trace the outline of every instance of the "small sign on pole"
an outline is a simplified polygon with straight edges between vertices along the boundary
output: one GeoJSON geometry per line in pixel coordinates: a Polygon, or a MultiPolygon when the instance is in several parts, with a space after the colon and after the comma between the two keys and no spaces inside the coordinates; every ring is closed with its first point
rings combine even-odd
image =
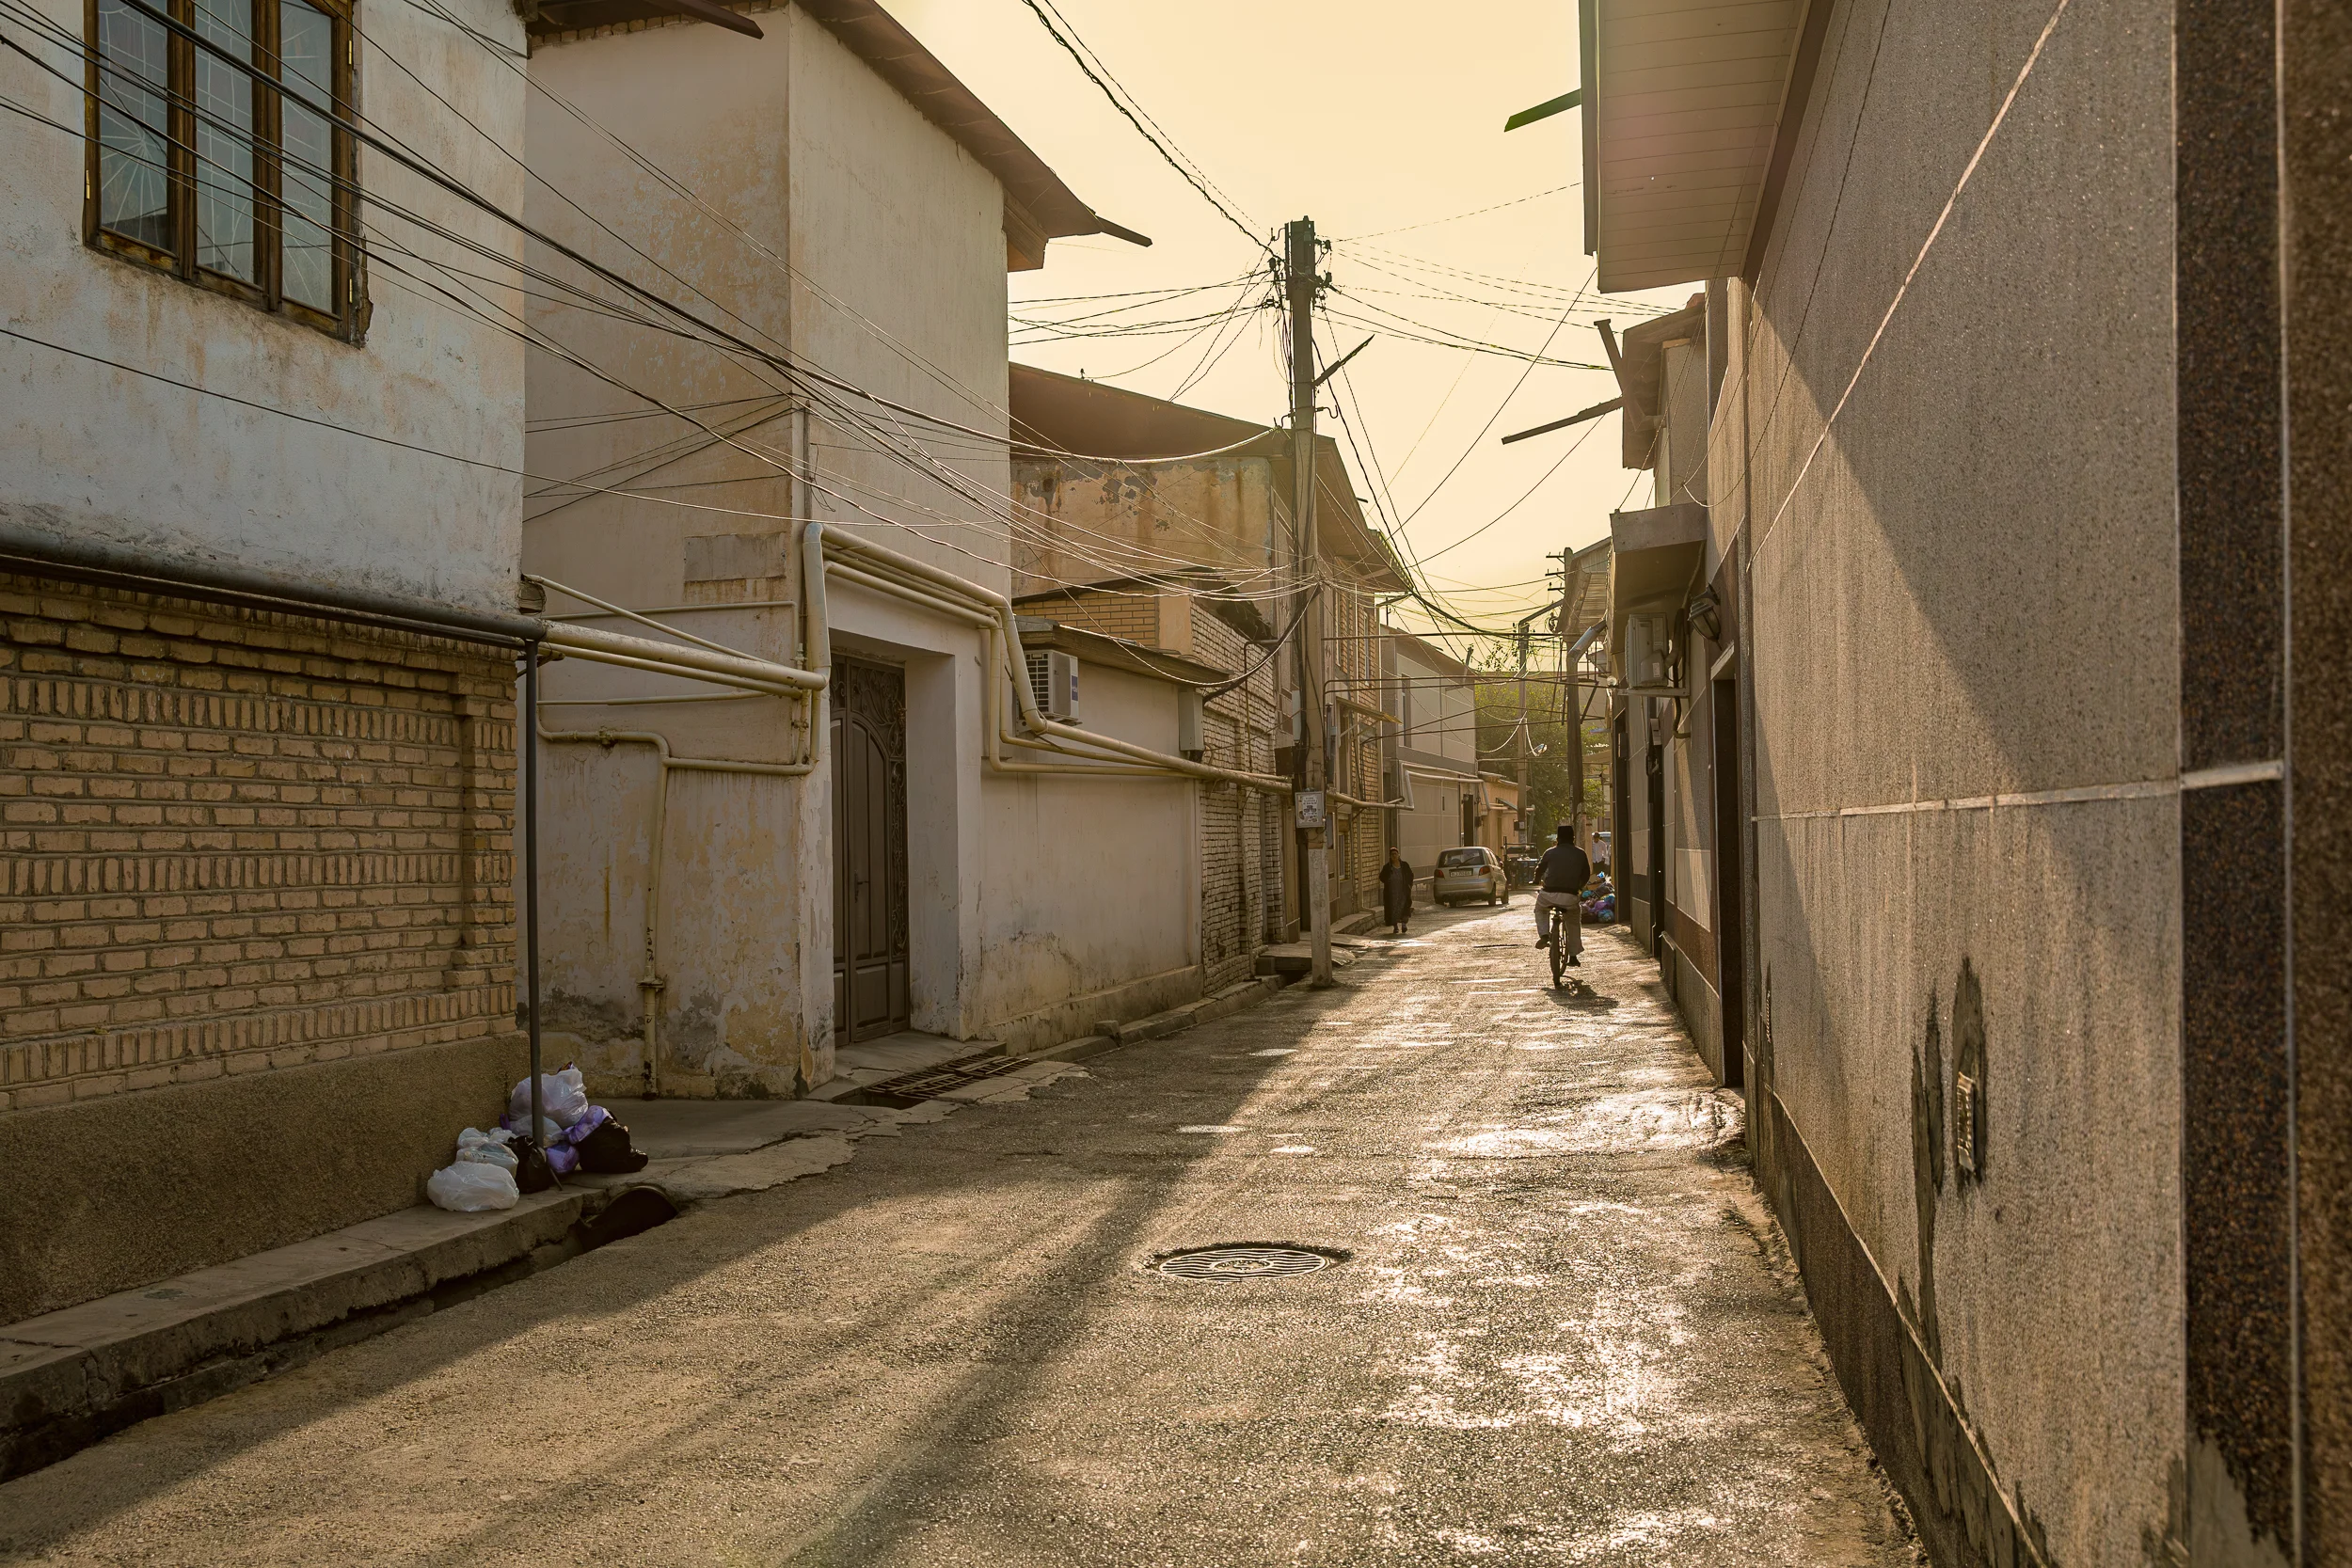
{"type": "Polygon", "coordinates": [[[1302,790],[1295,795],[1296,825],[1302,829],[1321,829],[1327,826],[1326,795],[1322,790],[1302,790]]]}

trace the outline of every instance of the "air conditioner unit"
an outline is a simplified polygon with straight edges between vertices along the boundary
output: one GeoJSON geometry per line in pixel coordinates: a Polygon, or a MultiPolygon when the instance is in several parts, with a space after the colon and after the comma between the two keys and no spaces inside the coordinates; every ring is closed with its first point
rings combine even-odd
{"type": "Polygon", "coordinates": [[[1048,719],[1070,723],[1078,722],[1078,660],[1070,654],[1050,650],[1027,652],[1026,664],[1032,697],[1039,710],[1048,719]]]}
{"type": "Polygon", "coordinates": [[[1625,617],[1625,659],[1624,679],[1629,686],[1646,688],[1662,687],[1667,679],[1669,648],[1666,617],[1657,614],[1635,614],[1625,617]]]}

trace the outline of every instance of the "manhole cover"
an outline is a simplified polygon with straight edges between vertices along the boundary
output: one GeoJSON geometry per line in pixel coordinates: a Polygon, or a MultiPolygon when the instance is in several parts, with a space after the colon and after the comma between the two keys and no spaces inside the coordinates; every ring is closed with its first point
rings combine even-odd
{"type": "Polygon", "coordinates": [[[1302,1248],[1273,1246],[1228,1245],[1182,1252],[1160,1260],[1157,1271],[1172,1277],[1216,1281],[1293,1276],[1320,1270],[1336,1260],[1329,1256],[1302,1248]]]}

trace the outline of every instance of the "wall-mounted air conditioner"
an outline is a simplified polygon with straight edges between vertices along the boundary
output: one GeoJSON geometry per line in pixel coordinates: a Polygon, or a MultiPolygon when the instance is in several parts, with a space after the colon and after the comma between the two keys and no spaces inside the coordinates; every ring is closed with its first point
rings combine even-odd
{"type": "Polygon", "coordinates": [[[1636,688],[1659,688],[1666,684],[1669,654],[1667,619],[1662,614],[1632,614],[1625,617],[1625,683],[1636,688]]]}
{"type": "Polygon", "coordinates": [[[1025,663],[1033,700],[1045,718],[1064,722],[1078,722],[1078,661],[1073,656],[1058,651],[1028,651],[1025,663]]]}

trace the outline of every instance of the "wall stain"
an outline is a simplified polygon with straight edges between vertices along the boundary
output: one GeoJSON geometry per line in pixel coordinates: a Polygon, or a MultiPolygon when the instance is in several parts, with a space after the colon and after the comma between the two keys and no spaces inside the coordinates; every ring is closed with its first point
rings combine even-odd
{"type": "Polygon", "coordinates": [[[1912,1130],[1917,1231],[1916,1286],[1898,1280],[1898,1309],[1914,1324],[1917,1339],[1901,1347],[1901,1370],[1924,1484],[1915,1505],[1932,1513],[1967,1549],[1962,1560],[2002,1568],[2052,1562],[2045,1528],[2018,1490],[2000,1481],[1981,1435],[1968,1417],[1963,1386],[1943,1365],[1934,1249],[1938,1216],[1948,1176],[1954,1197],[1982,1177],[1984,1037],[1982,989],[1971,959],[1963,957],[1949,1014],[1951,1063],[1946,1061],[1946,1022],[1938,992],[1931,989],[1920,1042],[1912,1054],[1912,1130]],[[1976,1172],[1970,1174],[1952,1141],[1963,1135],[1955,1105],[1956,1077],[1965,1074],[1979,1086],[1972,1129],[1976,1172]]]}
{"type": "MultiPolygon", "coordinates": [[[[1912,1133],[1916,1227],[1916,1296],[1901,1303],[1920,1333],[1931,1359],[1940,1368],[1942,1361],[1934,1257],[1937,1208],[1945,1176],[1945,1117],[1944,1065],[1938,995],[1930,990],[1923,1041],[1911,1061],[1912,1133]]],[[[1909,1289],[1899,1284],[1899,1291],[1907,1294],[1909,1289]]]]}

